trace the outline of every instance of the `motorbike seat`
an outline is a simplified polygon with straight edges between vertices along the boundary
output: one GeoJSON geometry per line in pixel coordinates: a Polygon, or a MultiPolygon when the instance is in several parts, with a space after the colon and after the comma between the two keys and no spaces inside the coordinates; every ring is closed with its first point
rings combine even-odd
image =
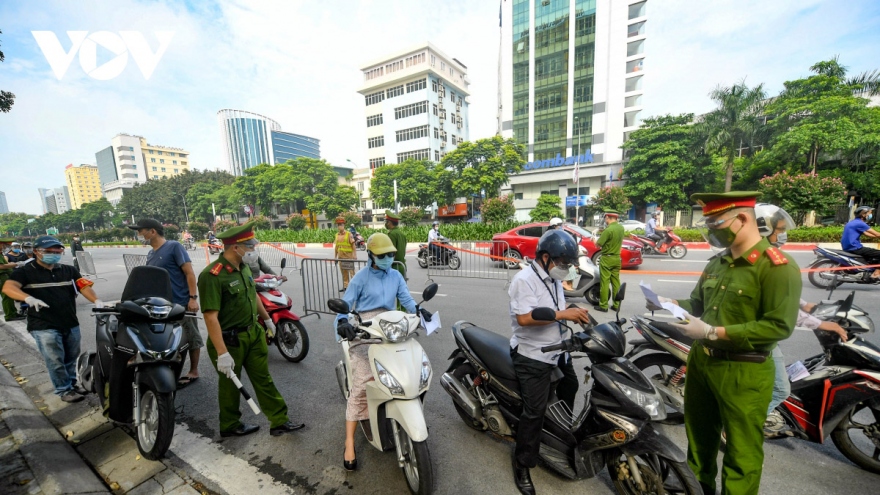
{"type": "Polygon", "coordinates": [[[855,259],[863,260],[865,257],[854,253],[842,250],[832,249],[827,249],[827,251],[855,259]]]}
{"type": "Polygon", "coordinates": [[[501,380],[503,384],[514,391],[518,390],[518,380],[514,370],[513,362],[510,353],[510,342],[508,338],[485,329],[474,326],[463,328],[462,333],[467,343],[478,357],[486,366],[491,374],[501,380]]]}
{"type": "Polygon", "coordinates": [[[695,340],[683,334],[680,329],[668,323],[657,321],[653,321],[649,324],[672,338],[689,346],[693,346],[694,341],[695,340]]]}

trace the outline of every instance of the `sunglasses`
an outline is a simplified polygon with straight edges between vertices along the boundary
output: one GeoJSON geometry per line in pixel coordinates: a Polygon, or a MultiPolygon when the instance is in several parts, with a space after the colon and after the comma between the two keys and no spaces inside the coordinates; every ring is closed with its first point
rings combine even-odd
{"type": "Polygon", "coordinates": [[[374,254],[374,256],[378,259],[393,258],[395,254],[390,252],[389,253],[379,254],[374,254]]]}

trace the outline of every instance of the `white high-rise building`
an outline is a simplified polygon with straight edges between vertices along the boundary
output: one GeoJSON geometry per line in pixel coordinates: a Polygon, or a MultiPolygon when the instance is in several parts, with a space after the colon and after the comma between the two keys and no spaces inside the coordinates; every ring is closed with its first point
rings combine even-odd
{"type": "Polygon", "coordinates": [[[443,155],[456,148],[459,143],[469,140],[468,108],[469,84],[466,66],[456,59],[448,56],[429,42],[385,56],[361,67],[364,82],[358,92],[365,97],[365,114],[368,164],[371,170],[386,164],[399,163],[409,159],[440,161],[443,155]]]}
{"type": "Polygon", "coordinates": [[[620,185],[620,173],[623,167],[622,145],[630,132],[639,127],[643,102],[646,52],[646,0],[507,0],[502,5],[501,50],[501,111],[499,126],[504,137],[513,137],[527,147],[528,157],[525,170],[512,178],[503,191],[514,195],[518,219],[525,220],[541,194],[557,194],[568,218],[575,218],[584,212],[582,206],[603,187],[620,185]],[[573,183],[573,169],[576,162],[580,163],[578,184],[573,183]]]}
{"type": "Polygon", "coordinates": [[[0,192],[0,214],[10,213],[9,212],[9,211],[5,192],[1,191],[0,192]]]}
{"type": "Polygon", "coordinates": [[[231,109],[218,110],[218,119],[228,172],[238,177],[248,169],[264,163],[273,165],[282,163],[302,157],[307,158],[320,159],[320,139],[282,131],[279,123],[268,117],[247,111],[231,109]]]}

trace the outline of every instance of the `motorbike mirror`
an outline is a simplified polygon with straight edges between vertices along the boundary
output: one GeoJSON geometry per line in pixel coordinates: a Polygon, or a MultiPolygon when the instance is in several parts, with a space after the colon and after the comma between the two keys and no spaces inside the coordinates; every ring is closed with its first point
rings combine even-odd
{"type": "Polygon", "coordinates": [[[844,301],[838,310],[838,312],[848,313],[852,307],[852,304],[854,299],[855,291],[852,291],[848,297],[844,301]]]}
{"type": "Polygon", "coordinates": [[[439,287],[435,282],[424,289],[422,296],[423,301],[428,301],[432,299],[436,294],[439,287]]]}
{"type": "Polygon", "coordinates": [[[614,299],[617,302],[621,302],[624,300],[626,288],[626,283],[622,283],[614,299]]]}
{"type": "Polygon", "coordinates": [[[531,312],[531,316],[533,320],[538,321],[556,321],[556,312],[554,309],[547,307],[540,307],[535,309],[531,312]]]}
{"type": "Polygon", "coordinates": [[[286,267],[287,261],[286,263],[286,258],[283,258],[281,260],[280,267],[282,270],[286,267]]]}
{"type": "Polygon", "coordinates": [[[350,313],[350,307],[348,303],[342,299],[336,298],[334,299],[330,299],[327,303],[329,309],[334,312],[340,314],[346,314],[350,313]]]}

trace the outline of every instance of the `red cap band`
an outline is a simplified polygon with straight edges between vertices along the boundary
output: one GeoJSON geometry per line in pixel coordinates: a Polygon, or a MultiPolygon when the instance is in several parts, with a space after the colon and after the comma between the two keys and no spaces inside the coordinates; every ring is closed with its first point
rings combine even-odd
{"type": "Polygon", "coordinates": [[[237,235],[223,239],[223,244],[227,246],[247,241],[255,238],[254,230],[247,230],[237,235]]]}
{"type": "Polygon", "coordinates": [[[756,203],[756,197],[751,198],[731,199],[725,198],[709,202],[704,204],[702,212],[704,216],[710,216],[718,214],[731,209],[743,207],[754,207],[756,203]]]}

